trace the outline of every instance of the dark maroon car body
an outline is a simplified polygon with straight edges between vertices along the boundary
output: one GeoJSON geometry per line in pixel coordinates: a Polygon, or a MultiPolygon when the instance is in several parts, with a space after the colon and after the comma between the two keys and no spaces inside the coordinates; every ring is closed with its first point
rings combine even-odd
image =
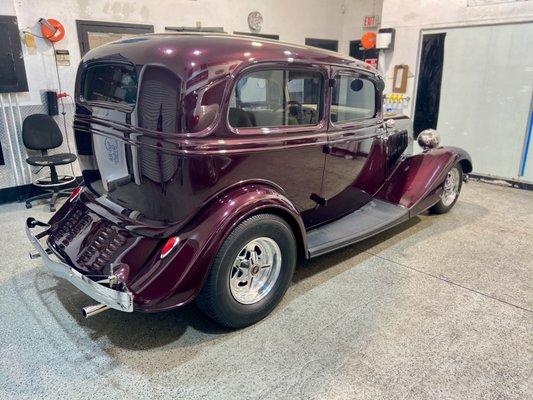
{"type": "Polygon", "coordinates": [[[82,274],[95,279],[112,274],[133,294],[133,310],[160,311],[179,307],[193,300],[200,290],[219,248],[234,227],[246,218],[259,212],[266,212],[282,216],[291,227],[297,240],[299,254],[305,258],[325,253],[348,243],[313,251],[308,242],[309,234],[377,199],[406,208],[406,219],[427,209],[438,201],[446,175],[453,166],[460,162],[465,173],[472,170],[470,158],[462,149],[448,147],[433,148],[416,155],[406,156],[407,132],[386,129],[381,110],[381,90],[376,95],[377,113],[371,118],[356,122],[336,124],[330,121],[331,83],[336,73],[355,72],[382,86],[381,78],[375,70],[363,63],[334,53],[272,41],[219,35],[169,35],[145,36],[115,42],[90,51],[83,59],[77,76],[75,134],[84,180],[83,191],[64,205],[49,221],[47,245],[58,258],[82,274]],[[228,121],[228,104],[233,86],[244,73],[274,66],[278,68],[318,71],[323,75],[322,111],[318,124],[262,128],[233,128],[228,121]],[[88,69],[109,64],[131,69],[139,81],[139,94],[135,106],[92,102],[82,96],[88,69]],[[94,152],[96,137],[114,138],[123,144],[128,165],[140,164],[138,176],[107,183],[104,189],[94,152]],[[167,239],[179,236],[177,247],[165,258],[160,255],[167,239]],[[151,88],[151,82],[163,83],[166,91],[143,94],[143,87],[151,88]],[[113,110],[113,117],[106,117],[105,109],[113,110]],[[148,110],[144,116],[138,110],[148,110]]]}

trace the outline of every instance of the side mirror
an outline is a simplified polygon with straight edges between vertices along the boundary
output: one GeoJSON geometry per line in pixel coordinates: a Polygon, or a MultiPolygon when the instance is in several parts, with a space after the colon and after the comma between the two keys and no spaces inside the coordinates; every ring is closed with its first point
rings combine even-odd
{"type": "Polygon", "coordinates": [[[355,79],[350,83],[350,87],[352,91],[356,92],[360,91],[363,87],[364,84],[362,80],[360,79],[355,79]]]}
{"type": "Polygon", "coordinates": [[[420,132],[420,133],[417,139],[419,145],[426,150],[431,148],[435,148],[439,146],[440,142],[440,138],[435,129],[427,129],[420,132]]]}

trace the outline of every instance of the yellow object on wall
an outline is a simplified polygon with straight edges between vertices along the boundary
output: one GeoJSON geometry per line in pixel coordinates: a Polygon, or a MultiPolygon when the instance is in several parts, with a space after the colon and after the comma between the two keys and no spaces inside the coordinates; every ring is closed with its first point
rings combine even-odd
{"type": "Polygon", "coordinates": [[[28,49],[29,50],[35,50],[36,48],[36,43],[35,36],[29,33],[25,32],[23,37],[23,41],[24,43],[28,49]]]}

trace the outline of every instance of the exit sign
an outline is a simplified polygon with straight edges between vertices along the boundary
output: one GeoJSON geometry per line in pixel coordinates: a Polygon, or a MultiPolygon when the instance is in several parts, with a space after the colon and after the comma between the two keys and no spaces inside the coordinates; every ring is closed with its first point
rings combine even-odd
{"type": "Polygon", "coordinates": [[[365,16],[364,19],[364,23],[363,27],[366,28],[374,28],[378,26],[378,16],[376,15],[373,15],[369,16],[365,16]]]}

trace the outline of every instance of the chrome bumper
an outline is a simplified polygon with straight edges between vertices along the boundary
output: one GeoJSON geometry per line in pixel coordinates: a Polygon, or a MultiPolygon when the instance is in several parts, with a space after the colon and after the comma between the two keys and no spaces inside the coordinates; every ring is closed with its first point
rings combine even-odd
{"type": "MultiPolygon", "coordinates": [[[[26,233],[28,238],[33,245],[44,262],[45,266],[56,276],[67,280],[80,290],[98,302],[120,311],[129,312],[133,312],[133,297],[130,291],[123,291],[115,290],[89,278],[66,264],[61,262],[52,260],[49,256],[50,250],[43,248],[39,240],[43,237],[48,235],[47,230],[35,235],[32,230],[35,226],[48,227],[48,225],[33,218],[28,218],[26,222],[26,233]]],[[[109,281],[109,277],[103,276],[103,281],[109,281]]]]}

